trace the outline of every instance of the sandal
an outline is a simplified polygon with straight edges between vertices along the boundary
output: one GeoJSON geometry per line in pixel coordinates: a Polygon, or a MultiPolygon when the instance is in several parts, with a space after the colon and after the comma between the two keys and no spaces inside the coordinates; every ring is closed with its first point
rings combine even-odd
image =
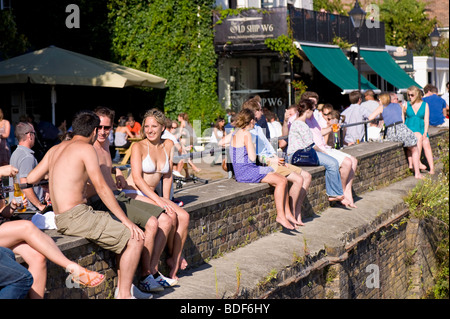
{"type": "Polygon", "coordinates": [[[102,274],[83,268],[84,272],[79,273],[81,274],[76,275],[73,273],[70,274],[71,278],[73,282],[89,288],[95,287],[99,285],[105,280],[105,276],[102,274]],[[80,278],[85,278],[88,280],[83,280],[80,278]]]}

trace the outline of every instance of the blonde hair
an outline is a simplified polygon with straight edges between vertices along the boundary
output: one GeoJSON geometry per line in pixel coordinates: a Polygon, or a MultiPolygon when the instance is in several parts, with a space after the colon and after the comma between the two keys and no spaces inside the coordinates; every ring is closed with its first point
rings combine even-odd
{"type": "MultiPolygon", "coordinates": [[[[416,97],[415,97],[414,101],[410,100],[411,104],[416,104],[414,103],[421,102],[422,100],[422,92],[418,87],[414,86],[410,86],[407,90],[407,92],[415,92],[416,97]]],[[[408,99],[410,99],[409,97],[408,95],[408,99]]]]}
{"type": "Polygon", "coordinates": [[[379,95],[378,98],[382,104],[383,106],[387,106],[391,102],[390,95],[389,93],[383,93],[379,95]]]}
{"type": "Polygon", "coordinates": [[[141,136],[145,136],[144,132],[145,122],[147,118],[152,117],[157,121],[157,123],[165,127],[166,127],[166,118],[163,112],[158,109],[154,108],[152,109],[147,111],[145,114],[142,122],[143,124],[140,131],[141,136]]]}

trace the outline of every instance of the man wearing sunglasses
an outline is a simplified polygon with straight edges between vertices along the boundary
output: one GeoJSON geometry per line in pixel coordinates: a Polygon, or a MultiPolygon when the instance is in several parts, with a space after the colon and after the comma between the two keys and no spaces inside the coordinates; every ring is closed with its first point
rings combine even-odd
{"type": "MultiPolygon", "coordinates": [[[[36,141],[36,133],[32,124],[24,122],[19,122],[15,128],[15,136],[19,143],[16,149],[12,154],[10,161],[10,164],[18,169],[18,173],[17,176],[19,183],[25,183],[29,172],[37,166],[38,162],[34,155],[34,151],[32,149],[36,141]]],[[[46,206],[43,201],[50,199],[49,198],[48,192],[45,191],[43,187],[39,186],[34,186],[36,187],[23,189],[23,192],[28,200],[28,205],[27,210],[38,211],[42,211],[46,206]]]]}

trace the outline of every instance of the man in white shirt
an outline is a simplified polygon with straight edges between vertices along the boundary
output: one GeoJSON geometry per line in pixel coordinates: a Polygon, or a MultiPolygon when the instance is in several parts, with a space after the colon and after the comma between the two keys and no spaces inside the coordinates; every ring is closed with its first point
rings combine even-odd
{"type": "Polygon", "coordinates": [[[379,106],[379,102],[375,100],[375,94],[373,90],[368,90],[364,92],[364,99],[365,101],[361,103],[361,106],[366,108],[370,113],[374,113],[372,112],[379,106]]]}

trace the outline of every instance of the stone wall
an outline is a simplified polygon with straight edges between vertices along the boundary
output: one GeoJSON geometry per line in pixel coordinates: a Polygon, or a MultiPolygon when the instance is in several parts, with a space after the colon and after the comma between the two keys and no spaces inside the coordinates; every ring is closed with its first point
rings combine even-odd
{"type": "Polygon", "coordinates": [[[392,224],[386,224],[377,231],[356,240],[346,247],[345,251],[339,256],[331,256],[325,252],[311,260],[307,258],[291,269],[293,275],[283,282],[272,283],[273,286],[254,291],[252,297],[274,298],[287,299],[291,298],[310,299],[402,299],[419,298],[424,295],[426,289],[433,285],[433,275],[436,266],[434,254],[435,238],[433,232],[427,231],[427,225],[415,219],[407,219],[408,211],[400,212],[392,221],[392,224]]]}
{"type": "MultiPolygon", "coordinates": [[[[177,197],[186,202],[185,208],[190,214],[189,234],[183,254],[191,267],[197,267],[212,258],[219,257],[222,253],[236,249],[280,229],[275,220],[276,215],[273,199],[273,189],[265,184],[246,184],[238,183],[233,180],[223,180],[180,192],[177,197]]],[[[54,231],[46,231],[51,235],[63,252],[70,258],[91,269],[101,271],[107,275],[105,282],[95,289],[78,289],[68,288],[66,284],[67,272],[48,261],[49,272],[46,298],[112,298],[117,283],[115,259],[113,255],[80,238],[63,236],[54,231]]],[[[358,159],[359,163],[354,182],[354,191],[356,196],[370,190],[381,187],[410,175],[404,150],[398,143],[384,142],[386,143],[364,143],[344,150],[358,159]]],[[[370,296],[370,292],[359,292],[357,283],[361,283],[362,277],[358,277],[358,273],[348,273],[352,266],[351,257],[347,262],[332,266],[319,260],[305,261],[311,273],[305,288],[316,286],[317,293],[305,291],[301,295],[307,298],[317,295],[322,297],[333,296],[345,297],[370,296]],[[330,273],[335,273],[340,278],[338,286],[329,279],[330,273]],[[329,282],[330,288],[320,291],[323,282],[329,282]],[[320,269],[330,269],[325,273],[320,269]],[[319,267],[313,264],[319,262],[319,267]]],[[[327,208],[329,204],[325,191],[323,167],[306,168],[314,177],[302,211],[305,218],[315,216],[327,208]]],[[[373,240],[381,242],[370,246],[368,242],[365,246],[368,256],[377,256],[382,259],[388,249],[382,250],[381,240],[389,242],[391,237],[378,237],[373,240]]],[[[448,140],[448,130],[431,134],[433,149],[437,153],[438,144],[448,140]]],[[[370,263],[376,262],[368,257],[370,263]]]]}

